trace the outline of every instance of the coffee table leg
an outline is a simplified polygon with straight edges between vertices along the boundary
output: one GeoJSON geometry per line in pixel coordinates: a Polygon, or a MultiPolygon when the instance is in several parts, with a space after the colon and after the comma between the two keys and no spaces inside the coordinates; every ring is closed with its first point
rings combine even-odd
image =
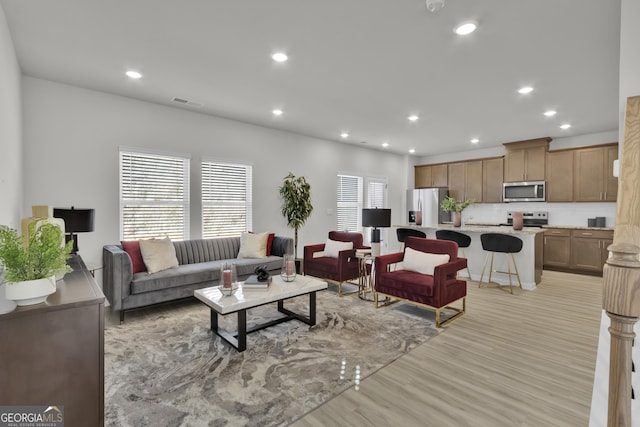
{"type": "Polygon", "coordinates": [[[246,350],[247,325],[246,320],[246,309],[238,311],[237,316],[238,327],[237,329],[238,333],[237,338],[237,350],[241,352],[246,350]]]}
{"type": "Polygon", "coordinates": [[[210,310],[210,319],[211,330],[215,332],[216,331],[218,330],[218,314],[214,310],[210,310]]]}
{"type": "Polygon", "coordinates": [[[312,326],[316,324],[316,292],[311,292],[309,295],[309,324],[312,326]]]}

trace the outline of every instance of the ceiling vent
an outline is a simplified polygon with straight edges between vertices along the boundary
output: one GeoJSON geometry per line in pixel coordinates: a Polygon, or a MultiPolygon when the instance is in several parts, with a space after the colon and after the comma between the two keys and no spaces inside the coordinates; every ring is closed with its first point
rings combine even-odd
{"type": "Polygon", "coordinates": [[[172,101],[183,105],[187,105],[193,107],[201,107],[204,105],[201,103],[177,97],[173,97],[172,101]]]}

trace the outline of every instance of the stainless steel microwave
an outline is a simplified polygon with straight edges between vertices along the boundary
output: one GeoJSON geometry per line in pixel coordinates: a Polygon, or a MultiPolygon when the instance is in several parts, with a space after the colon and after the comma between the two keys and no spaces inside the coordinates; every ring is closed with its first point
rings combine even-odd
{"type": "Polygon", "coordinates": [[[545,181],[532,181],[528,182],[521,182],[503,183],[503,202],[524,202],[545,201],[545,181]]]}

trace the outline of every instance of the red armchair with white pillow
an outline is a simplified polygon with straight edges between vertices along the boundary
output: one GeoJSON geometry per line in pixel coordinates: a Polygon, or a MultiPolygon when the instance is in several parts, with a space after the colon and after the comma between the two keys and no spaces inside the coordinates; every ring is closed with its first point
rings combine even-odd
{"type": "Polygon", "coordinates": [[[304,247],[304,274],[338,283],[338,292],[339,296],[349,295],[358,291],[342,293],[342,286],[343,282],[359,278],[359,261],[355,255],[356,249],[369,248],[363,245],[363,237],[361,233],[348,232],[330,231],[326,242],[322,244],[309,245],[304,247]]]}
{"type": "Polygon", "coordinates": [[[436,310],[436,327],[443,325],[463,314],[466,309],[466,296],[467,292],[466,281],[457,279],[457,272],[467,267],[467,258],[458,258],[458,247],[455,242],[414,237],[407,237],[405,241],[405,248],[403,252],[380,256],[375,258],[375,286],[374,301],[377,308],[399,300],[436,310]],[[440,310],[446,308],[453,310],[456,314],[444,321],[440,322],[440,310]],[[454,308],[447,305],[462,299],[462,308],[454,308]],[[387,299],[383,305],[379,305],[380,296],[387,299]]]}

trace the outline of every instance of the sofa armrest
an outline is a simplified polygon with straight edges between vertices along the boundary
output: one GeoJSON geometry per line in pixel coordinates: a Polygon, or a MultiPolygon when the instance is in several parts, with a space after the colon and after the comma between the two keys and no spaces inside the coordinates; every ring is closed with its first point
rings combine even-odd
{"type": "Polygon", "coordinates": [[[375,272],[384,272],[389,271],[389,265],[397,263],[402,262],[404,255],[403,251],[398,253],[396,253],[379,256],[375,258],[375,272]]]}
{"type": "Polygon", "coordinates": [[[103,247],[103,263],[104,267],[103,274],[103,290],[114,311],[120,311],[122,308],[122,302],[126,297],[130,295],[130,286],[133,276],[133,268],[131,259],[126,251],[119,246],[115,245],[107,245],[103,247]]]}
{"type": "Polygon", "coordinates": [[[443,282],[447,280],[456,280],[457,272],[467,267],[467,258],[457,258],[456,260],[434,267],[434,277],[436,277],[443,282]]]}
{"type": "Polygon", "coordinates": [[[317,244],[305,246],[304,249],[303,258],[306,260],[315,258],[314,257],[314,253],[320,252],[324,250],[325,246],[324,242],[323,244],[317,244]]]}

